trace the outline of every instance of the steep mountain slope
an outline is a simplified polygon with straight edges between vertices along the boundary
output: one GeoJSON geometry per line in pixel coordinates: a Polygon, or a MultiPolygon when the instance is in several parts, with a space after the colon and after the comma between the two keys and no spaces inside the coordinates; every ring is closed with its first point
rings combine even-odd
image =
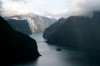
{"type": "MultiPolygon", "coordinates": [[[[10,26],[4,18],[0,17],[0,54],[1,52],[0,57],[1,63],[0,64],[4,64],[2,63],[6,64],[18,62],[21,62],[22,61],[35,59],[40,56],[39,52],[38,51],[37,44],[35,40],[29,37],[29,36],[15,30],[10,26]]],[[[7,65],[2,65],[5,66],[7,65]]]]}
{"type": "MultiPolygon", "coordinates": [[[[77,16],[72,16],[66,19],[64,23],[59,25],[58,29],[57,29],[51,34],[47,37],[47,42],[52,44],[54,43],[59,44],[63,44],[69,46],[67,45],[72,46],[74,46],[84,48],[99,49],[100,49],[100,12],[94,12],[94,16],[90,18],[89,17],[77,16]]],[[[53,30],[55,29],[54,27],[53,30]]]]}
{"type": "Polygon", "coordinates": [[[28,14],[24,15],[18,15],[7,17],[4,18],[6,19],[10,19],[23,20],[27,20],[27,21],[32,32],[41,32],[42,30],[42,33],[45,29],[46,28],[52,24],[57,21],[57,19],[45,17],[44,16],[40,16],[33,14],[28,14]]]}
{"type": "Polygon", "coordinates": [[[31,32],[28,22],[25,20],[17,20],[13,19],[9,19],[7,20],[10,25],[16,30],[23,33],[28,35],[32,34],[32,30],[31,32]]]}
{"type": "Polygon", "coordinates": [[[58,20],[58,21],[51,25],[47,28],[45,30],[43,36],[45,39],[49,39],[47,38],[56,31],[60,26],[60,25],[64,23],[66,19],[62,18],[58,20]]]}

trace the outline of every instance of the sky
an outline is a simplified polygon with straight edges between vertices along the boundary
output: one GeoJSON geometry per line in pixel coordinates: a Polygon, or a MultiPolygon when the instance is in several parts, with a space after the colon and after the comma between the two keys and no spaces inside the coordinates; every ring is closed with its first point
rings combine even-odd
{"type": "Polygon", "coordinates": [[[0,0],[0,11],[1,15],[9,16],[13,15],[26,14],[31,13],[43,16],[52,17],[60,18],[63,17],[67,17],[73,15],[81,15],[85,14],[85,15],[89,14],[93,14],[91,13],[95,11],[100,11],[100,0],[0,0]]]}
{"type": "Polygon", "coordinates": [[[63,13],[67,11],[67,5],[68,7],[67,0],[1,0],[3,4],[2,6],[4,11],[2,12],[6,11],[5,12],[6,15],[10,15],[11,13],[14,14],[20,14],[29,13],[33,13],[46,16],[55,16],[59,14],[63,13]]]}

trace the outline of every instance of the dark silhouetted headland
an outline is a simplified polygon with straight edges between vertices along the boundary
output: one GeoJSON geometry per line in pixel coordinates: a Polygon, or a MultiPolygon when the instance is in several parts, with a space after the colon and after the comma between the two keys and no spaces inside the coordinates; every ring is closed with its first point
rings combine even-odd
{"type": "Polygon", "coordinates": [[[20,32],[14,30],[7,22],[4,18],[0,17],[0,59],[3,64],[4,61],[4,64],[17,62],[21,62],[22,61],[35,59],[41,55],[39,54],[36,41],[28,36],[20,32]]]}

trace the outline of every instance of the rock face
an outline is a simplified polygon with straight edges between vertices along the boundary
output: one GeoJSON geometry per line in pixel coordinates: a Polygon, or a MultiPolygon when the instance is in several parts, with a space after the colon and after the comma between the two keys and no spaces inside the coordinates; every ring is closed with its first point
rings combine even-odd
{"type": "Polygon", "coordinates": [[[21,32],[28,35],[32,34],[32,32],[27,21],[28,20],[20,20],[10,19],[8,20],[7,20],[10,25],[17,31],[21,32]]]}
{"type": "Polygon", "coordinates": [[[39,56],[41,55],[39,54],[36,41],[28,36],[20,32],[16,31],[8,24],[6,20],[1,17],[0,18],[0,56],[2,59],[0,59],[1,60],[3,61],[4,59],[5,65],[7,61],[8,63],[12,62],[15,62],[25,60],[34,59],[38,57],[39,56]]]}
{"type": "Polygon", "coordinates": [[[60,19],[49,27],[45,29],[43,36],[45,39],[49,39],[47,38],[56,31],[60,26],[62,24],[66,21],[64,20],[66,19],[62,18],[60,19]]]}
{"type": "MultiPolygon", "coordinates": [[[[52,27],[52,24],[49,28],[46,29],[51,30],[51,28],[56,31],[52,31],[54,32],[53,33],[48,35],[47,33],[48,36],[46,36],[47,40],[47,42],[53,44],[53,43],[58,44],[63,44],[69,46],[74,46],[83,48],[96,49],[100,49],[100,12],[94,12],[94,16],[92,18],[80,16],[72,16],[66,19],[64,23],[63,21],[63,24],[59,24],[61,25],[56,29],[52,27]]],[[[53,32],[51,31],[46,32],[48,33],[49,32],[53,32]]],[[[54,23],[53,25],[56,26],[54,23]]],[[[46,34],[45,32],[44,35],[46,34]]]]}
{"type": "Polygon", "coordinates": [[[4,17],[6,20],[13,19],[20,21],[21,20],[26,20],[29,25],[30,28],[32,32],[43,32],[45,29],[46,28],[58,20],[54,18],[50,18],[43,16],[41,16],[31,13],[28,14],[18,15],[8,16],[4,17]]]}

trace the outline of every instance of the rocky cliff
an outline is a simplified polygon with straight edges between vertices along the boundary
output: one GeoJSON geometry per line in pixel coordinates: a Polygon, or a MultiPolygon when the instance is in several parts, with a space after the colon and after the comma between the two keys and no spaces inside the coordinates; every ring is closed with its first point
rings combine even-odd
{"type": "Polygon", "coordinates": [[[14,30],[8,23],[4,18],[0,17],[0,59],[3,63],[4,61],[4,64],[16,62],[22,61],[26,60],[35,59],[39,56],[40,56],[39,52],[38,51],[37,44],[35,40],[29,37],[29,36],[22,33],[14,30]]]}
{"type": "MultiPolygon", "coordinates": [[[[20,21],[21,22],[23,20],[27,21],[28,24],[32,32],[43,32],[45,28],[46,28],[58,20],[54,18],[49,18],[44,16],[40,16],[32,13],[28,14],[18,15],[10,16],[6,16],[4,17],[6,20],[13,19],[17,21],[17,22],[20,21]]],[[[19,30],[18,28],[17,30],[19,30]]],[[[19,24],[18,23],[18,25],[19,25],[19,24]]],[[[19,28],[20,28],[20,27],[19,26],[19,28]]],[[[21,29],[21,31],[22,31],[22,30],[21,29]]]]}
{"type": "Polygon", "coordinates": [[[7,20],[10,25],[17,31],[21,32],[25,34],[30,35],[32,34],[32,32],[28,23],[27,20],[17,20],[13,19],[9,19],[7,20]]]}
{"type": "MultiPolygon", "coordinates": [[[[100,12],[94,12],[94,13],[93,17],[89,18],[90,17],[78,16],[72,16],[66,19],[65,22],[64,22],[61,24],[60,25],[57,29],[54,28],[52,27],[52,25],[48,28],[47,29],[50,30],[52,29],[48,29],[51,28],[53,28],[53,29],[54,30],[52,34],[49,34],[49,35],[45,33],[44,34],[44,35],[48,35],[47,40],[48,43],[55,44],[53,43],[61,45],[62,44],[69,46],[74,46],[83,48],[96,49],[100,49],[100,12]]],[[[48,31],[47,33],[52,32],[52,31],[48,31]]],[[[58,26],[54,24],[53,24],[54,26],[58,26]]]]}
{"type": "Polygon", "coordinates": [[[43,36],[45,39],[49,39],[47,38],[56,31],[60,26],[60,25],[64,23],[66,19],[62,18],[58,20],[58,21],[51,25],[47,28],[45,30],[43,36]]]}

